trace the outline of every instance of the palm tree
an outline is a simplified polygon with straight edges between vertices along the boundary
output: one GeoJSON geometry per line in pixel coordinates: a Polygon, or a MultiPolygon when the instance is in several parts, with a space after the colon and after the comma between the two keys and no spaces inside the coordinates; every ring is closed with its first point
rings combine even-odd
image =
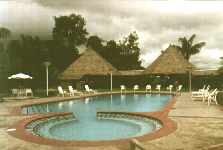
{"type": "Polygon", "coordinates": [[[181,45],[180,46],[176,46],[182,53],[186,60],[187,59],[189,61],[191,55],[193,55],[199,53],[202,47],[205,46],[206,43],[204,42],[200,42],[195,44],[193,43],[196,36],[196,34],[193,34],[188,40],[186,37],[182,37],[177,40],[179,41],[181,45]]]}

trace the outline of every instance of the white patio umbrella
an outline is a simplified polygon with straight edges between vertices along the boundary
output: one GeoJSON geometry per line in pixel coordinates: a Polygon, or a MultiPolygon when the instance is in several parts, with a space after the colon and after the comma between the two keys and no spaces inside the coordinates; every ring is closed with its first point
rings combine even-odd
{"type": "Polygon", "coordinates": [[[23,90],[21,84],[22,84],[22,80],[31,79],[32,79],[32,77],[23,73],[20,73],[12,75],[9,77],[7,78],[11,80],[11,79],[15,80],[14,79],[21,82],[19,84],[19,90],[18,88],[19,92],[18,90],[17,95],[18,97],[21,93],[22,96],[23,90]]]}
{"type": "Polygon", "coordinates": [[[32,79],[32,77],[28,75],[21,73],[17,73],[19,74],[10,75],[12,76],[8,77],[8,79],[32,79]]]}

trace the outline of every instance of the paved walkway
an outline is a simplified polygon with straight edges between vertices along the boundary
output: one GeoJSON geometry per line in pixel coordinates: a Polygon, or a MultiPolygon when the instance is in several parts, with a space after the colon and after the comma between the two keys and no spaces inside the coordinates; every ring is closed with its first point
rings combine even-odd
{"type": "MultiPolygon", "coordinates": [[[[199,101],[191,101],[189,94],[185,93],[177,98],[177,102],[172,110],[169,114],[170,118],[177,122],[178,128],[175,132],[172,133],[167,136],[154,140],[150,141],[142,142],[148,150],[195,150],[200,149],[219,150],[223,150],[223,112],[219,106],[212,105],[208,107],[206,104],[199,101]]],[[[22,118],[22,116],[18,116],[16,115],[10,116],[9,113],[12,106],[16,106],[24,102],[14,102],[0,102],[0,150],[33,150],[37,149],[42,150],[102,150],[127,150],[130,148],[125,145],[104,146],[98,147],[57,147],[45,145],[41,145],[24,141],[11,136],[6,133],[7,126],[11,125],[22,118]]],[[[28,101],[24,103],[29,103],[28,101]]]]}

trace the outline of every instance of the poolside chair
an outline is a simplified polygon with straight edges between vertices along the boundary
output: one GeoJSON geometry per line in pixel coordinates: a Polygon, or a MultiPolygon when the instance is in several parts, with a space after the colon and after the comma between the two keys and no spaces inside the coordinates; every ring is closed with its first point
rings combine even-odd
{"type": "Polygon", "coordinates": [[[159,92],[160,94],[161,89],[161,85],[156,85],[156,90],[160,91],[159,92]]]}
{"type": "Polygon", "coordinates": [[[12,93],[12,96],[18,96],[19,94],[18,89],[11,89],[12,93]]]}
{"type": "Polygon", "coordinates": [[[218,104],[217,101],[217,95],[218,93],[217,88],[214,90],[209,94],[207,100],[208,98],[208,107],[212,102],[212,101],[217,105],[218,104]]]}
{"type": "Polygon", "coordinates": [[[147,84],[149,85],[146,85],[146,92],[149,90],[151,94],[151,89],[152,89],[151,85],[147,84]]]}
{"type": "Polygon", "coordinates": [[[86,92],[91,93],[96,93],[96,90],[94,90],[88,87],[90,86],[86,85],[84,86],[86,91],[86,92]]]}
{"type": "Polygon", "coordinates": [[[25,89],[25,94],[27,97],[30,93],[30,96],[33,96],[33,93],[31,88],[27,88],[29,89],[25,89]]]}
{"type": "Polygon", "coordinates": [[[198,91],[194,91],[190,94],[193,94],[191,96],[192,100],[198,99],[202,99],[203,102],[207,99],[209,94],[209,90],[210,86],[208,85],[205,89],[205,85],[203,88],[204,89],[199,89],[198,91]]]}
{"type": "Polygon", "coordinates": [[[73,88],[72,86],[68,86],[69,94],[71,96],[75,96],[75,94],[80,95],[84,94],[83,93],[74,89],[73,88]]]}
{"type": "Polygon", "coordinates": [[[200,92],[204,91],[209,85],[206,87],[206,85],[204,85],[203,88],[198,90],[200,92]]]}
{"type": "Polygon", "coordinates": [[[204,103],[207,99],[208,101],[208,97],[210,94],[210,86],[206,86],[208,87],[204,90],[203,95],[203,101],[204,103]]]}
{"type": "Polygon", "coordinates": [[[134,85],[133,90],[134,90],[134,94],[138,89],[139,91],[139,85],[134,85]]]}
{"type": "Polygon", "coordinates": [[[183,85],[179,85],[176,90],[177,94],[178,92],[180,96],[181,94],[181,92],[183,85]]]}
{"type": "Polygon", "coordinates": [[[121,95],[123,91],[126,92],[126,88],[125,85],[120,85],[121,91],[121,95]]]}
{"type": "Polygon", "coordinates": [[[167,91],[168,89],[170,93],[172,93],[173,85],[169,85],[167,88],[167,91]]]}
{"type": "Polygon", "coordinates": [[[57,88],[60,96],[61,95],[63,97],[64,97],[66,92],[63,90],[61,86],[58,86],[57,88]]]}

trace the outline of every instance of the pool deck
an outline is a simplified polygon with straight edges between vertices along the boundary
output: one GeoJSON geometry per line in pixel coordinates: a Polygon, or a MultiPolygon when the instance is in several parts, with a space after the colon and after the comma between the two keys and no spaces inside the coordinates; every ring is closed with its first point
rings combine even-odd
{"type": "MultiPolygon", "coordinates": [[[[183,93],[182,95],[177,97],[177,101],[170,112],[168,116],[177,123],[177,130],[169,135],[154,140],[148,141],[143,141],[142,144],[149,150],[195,150],[200,149],[219,150],[223,150],[223,108],[219,106],[213,105],[208,107],[206,103],[202,103],[201,101],[192,101],[190,97],[189,93],[183,93]]],[[[128,145],[117,145],[91,147],[87,147],[65,146],[67,147],[59,146],[43,145],[22,140],[14,137],[8,134],[6,130],[9,126],[13,125],[16,122],[26,117],[19,114],[15,107],[26,104],[37,103],[41,101],[60,101],[65,98],[57,97],[53,98],[36,99],[26,100],[17,100],[15,101],[11,100],[3,102],[0,102],[0,140],[1,150],[33,150],[37,149],[44,150],[105,150],[127,150],[129,149],[128,145]]],[[[64,99],[70,99],[68,96],[64,99]]]]}

